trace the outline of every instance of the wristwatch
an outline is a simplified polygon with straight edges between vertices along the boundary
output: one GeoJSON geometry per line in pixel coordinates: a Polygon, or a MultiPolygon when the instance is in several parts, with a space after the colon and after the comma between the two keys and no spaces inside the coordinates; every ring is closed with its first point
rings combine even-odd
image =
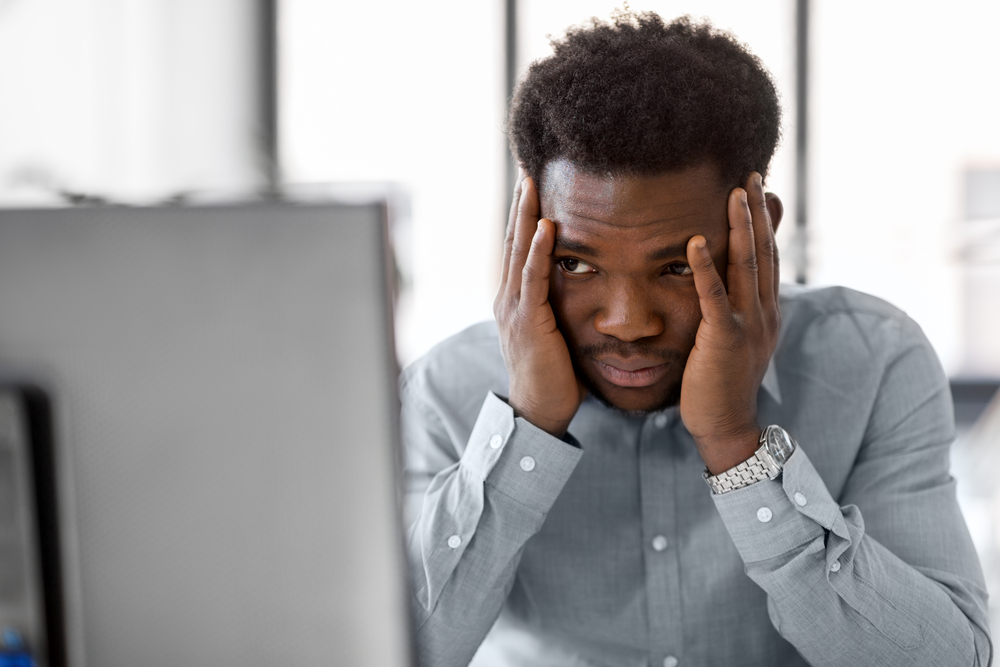
{"type": "Polygon", "coordinates": [[[721,494],[744,487],[764,479],[775,479],[782,471],[785,463],[798,445],[784,429],[776,425],[771,425],[762,431],[759,441],[761,446],[750,458],[734,467],[713,477],[706,469],[703,475],[706,482],[715,494],[721,494]]]}

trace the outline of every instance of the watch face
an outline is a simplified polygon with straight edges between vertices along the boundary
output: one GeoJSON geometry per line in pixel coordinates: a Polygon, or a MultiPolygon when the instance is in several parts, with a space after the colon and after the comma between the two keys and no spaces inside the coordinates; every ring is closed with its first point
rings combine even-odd
{"type": "Polygon", "coordinates": [[[772,426],[767,428],[766,441],[767,452],[780,464],[784,464],[794,450],[795,444],[785,430],[777,426],[772,426]]]}

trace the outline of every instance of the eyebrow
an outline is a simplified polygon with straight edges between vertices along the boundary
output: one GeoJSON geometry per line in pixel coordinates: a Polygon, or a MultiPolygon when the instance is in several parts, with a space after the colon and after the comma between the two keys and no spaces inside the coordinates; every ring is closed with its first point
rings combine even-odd
{"type": "MultiPolygon", "coordinates": [[[[555,244],[554,252],[558,252],[582,255],[597,258],[601,254],[598,250],[583,242],[571,239],[557,237],[555,244]]],[[[687,242],[683,243],[662,247],[651,252],[646,255],[647,261],[660,261],[678,256],[686,257],[687,242]]]]}
{"type": "Polygon", "coordinates": [[[601,255],[597,250],[583,242],[557,236],[555,243],[554,252],[561,252],[584,255],[595,257],[601,255]]]}

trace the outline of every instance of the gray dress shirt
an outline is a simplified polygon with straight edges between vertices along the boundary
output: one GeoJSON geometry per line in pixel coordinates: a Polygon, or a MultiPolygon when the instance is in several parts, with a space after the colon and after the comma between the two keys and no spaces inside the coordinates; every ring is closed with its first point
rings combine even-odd
{"type": "Polygon", "coordinates": [[[404,371],[400,380],[407,488],[408,540],[418,653],[424,667],[465,665],[476,655],[476,664],[521,666],[920,665],[988,665],[991,653],[983,576],[949,476],[949,448],[955,434],[948,382],[933,351],[915,322],[881,300],[841,288],[810,290],[781,285],[782,331],[758,398],[759,423],[782,425],[800,444],[780,476],[722,495],[713,495],[701,476],[705,466],[675,409],[633,418],[586,399],[570,427],[570,442],[556,439],[514,415],[504,400],[509,383],[493,323],[478,324],[449,339],[404,371]]]}

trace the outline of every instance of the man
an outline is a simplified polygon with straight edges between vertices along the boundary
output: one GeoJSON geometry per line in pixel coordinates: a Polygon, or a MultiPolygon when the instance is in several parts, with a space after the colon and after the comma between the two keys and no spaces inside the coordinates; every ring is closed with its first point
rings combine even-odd
{"type": "Polygon", "coordinates": [[[514,195],[494,323],[475,326],[443,343],[403,373],[401,383],[418,653],[427,666],[466,665],[481,646],[477,663],[511,665],[987,665],[991,654],[983,576],[956,501],[947,455],[954,434],[948,383],[925,337],[903,313],[876,299],[843,289],[806,290],[779,284],[774,232],[782,217],[781,202],[761,185],[780,132],[776,91],[761,64],[730,36],[684,19],[666,25],[655,15],[642,13],[570,30],[550,58],[534,62],[514,97],[510,121],[511,143],[526,174],[514,195]]]}

